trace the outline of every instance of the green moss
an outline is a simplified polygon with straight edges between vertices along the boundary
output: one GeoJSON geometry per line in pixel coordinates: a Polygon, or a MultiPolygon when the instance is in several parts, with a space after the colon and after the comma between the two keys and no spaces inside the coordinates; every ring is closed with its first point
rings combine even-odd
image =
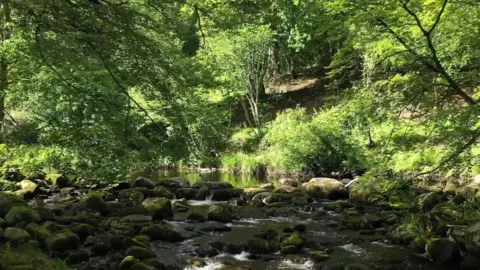
{"type": "Polygon", "coordinates": [[[59,270],[71,270],[64,261],[50,259],[48,255],[44,253],[40,250],[28,244],[25,244],[20,246],[12,248],[5,246],[0,249],[0,260],[1,264],[5,269],[34,270],[40,269],[59,270]]]}
{"type": "Polygon", "coordinates": [[[6,222],[11,225],[13,225],[20,222],[32,223],[33,222],[40,222],[41,220],[40,215],[34,210],[26,206],[14,206],[7,214],[5,217],[6,222]]]}
{"type": "Polygon", "coordinates": [[[64,233],[58,233],[49,237],[45,240],[47,248],[52,251],[62,251],[76,249],[80,244],[80,238],[75,234],[69,231],[65,231],[64,233]]]}
{"type": "Polygon", "coordinates": [[[40,241],[44,241],[47,238],[51,236],[51,234],[48,230],[43,227],[39,225],[34,223],[30,223],[26,228],[26,231],[31,235],[33,239],[40,241]]]}

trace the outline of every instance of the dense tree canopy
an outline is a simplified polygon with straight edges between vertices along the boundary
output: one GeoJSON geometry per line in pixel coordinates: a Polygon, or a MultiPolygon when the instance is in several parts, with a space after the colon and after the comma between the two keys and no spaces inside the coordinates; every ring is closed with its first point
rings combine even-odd
{"type": "MultiPolygon", "coordinates": [[[[478,169],[480,47],[480,6],[476,1],[424,0],[308,0],[176,1],[142,0],[127,1],[117,0],[1,0],[0,126],[4,166],[18,165],[27,170],[46,169],[115,176],[153,165],[221,165],[225,167],[250,170],[260,167],[305,173],[323,174],[371,170],[424,173],[438,171],[462,174],[476,173],[478,169]],[[271,95],[281,88],[289,92],[294,84],[309,88],[309,80],[315,81],[314,91],[321,91],[324,98],[322,107],[281,111],[283,94],[271,95]]],[[[302,95],[311,95],[308,91],[295,89],[302,95]]],[[[299,108],[307,105],[298,101],[299,108]]]]}

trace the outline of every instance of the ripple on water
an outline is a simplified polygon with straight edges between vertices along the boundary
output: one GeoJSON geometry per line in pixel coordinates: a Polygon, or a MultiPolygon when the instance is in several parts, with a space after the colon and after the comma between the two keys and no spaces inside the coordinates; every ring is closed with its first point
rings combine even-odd
{"type": "Polygon", "coordinates": [[[205,259],[206,265],[202,267],[188,266],[183,269],[185,270],[215,270],[220,269],[225,266],[220,262],[218,261],[211,260],[205,259]]]}
{"type": "Polygon", "coordinates": [[[353,253],[358,254],[364,253],[364,250],[361,248],[355,245],[351,244],[347,244],[339,247],[345,250],[353,253]]]}
{"type": "Polygon", "coordinates": [[[188,203],[191,206],[202,206],[207,205],[224,204],[228,202],[226,201],[222,201],[204,200],[189,200],[188,203]]]}
{"type": "Polygon", "coordinates": [[[314,265],[314,262],[310,260],[308,260],[303,263],[298,263],[288,260],[284,260],[279,264],[277,269],[299,270],[303,270],[304,269],[308,270],[313,269],[314,265]]]}

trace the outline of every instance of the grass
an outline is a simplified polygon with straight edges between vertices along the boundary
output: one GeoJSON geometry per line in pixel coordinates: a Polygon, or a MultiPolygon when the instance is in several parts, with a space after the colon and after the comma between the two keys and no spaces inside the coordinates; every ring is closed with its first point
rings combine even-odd
{"type": "Polygon", "coordinates": [[[17,247],[9,247],[5,244],[0,250],[0,264],[4,269],[8,270],[12,269],[19,270],[38,270],[42,269],[49,270],[70,270],[73,268],[69,268],[64,261],[50,259],[47,255],[40,250],[28,244],[24,244],[17,247]]]}

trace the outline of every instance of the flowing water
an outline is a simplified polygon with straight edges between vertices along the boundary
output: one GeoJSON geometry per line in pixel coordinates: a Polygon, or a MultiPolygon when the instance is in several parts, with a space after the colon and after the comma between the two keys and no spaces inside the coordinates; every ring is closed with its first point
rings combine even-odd
{"type": "MultiPolygon", "coordinates": [[[[313,202],[306,207],[297,207],[291,206],[273,209],[264,207],[258,208],[247,206],[241,206],[236,214],[240,219],[225,225],[232,230],[221,232],[217,231],[204,233],[181,243],[176,244],[160,242],[156,242],[151,245],[163,262],[178,266],[185,255],[198,256],[198,249],[214,242],[224,243],[224,250],[218,250],[219,254],[211,257],[203,257],[207,265],[202,267],[182,266],[184,269],[194,269],[203,270],[226,269],[230,270],[241,269],[266,270],[285,269],[344,269],[349,264],[359,263],[369,266],[365,269],[449,269],[442,266],[434,265],[424,258],[413,253],[410,247],[395,245],[385,240],[384,235],[376,233],[371,235],[360,235],[358,231],[339,229],[338,213],[331,212],[319,219],[313,220],[312,211],[322,209],[327,201],[313,202]],[[307,258],[306,253],[295,255],[282,255],[278,252],[273,254],[260,256],[250,254],[237,247],[242,247],[248,239],[253,239],[254,235],[263,229],[274,229],[280,232],[284,229],[301,223],[307,227],[305,237],[309,247],[327,248],[332,251],[330,259],[317,263],[307,258]]],[[[238,176],[218,171],[210,173],[158,171],[145,175],[157,180],[165,177],[180,176],[186,177],[191,183],[198,181],[227,181],[238,187],[248,187],[257,186],[265,180],[249,176],[238,176]]],[[[187,213],[176,213],[173,221],[168,221],[169,225],[187,233],[199,230],[201,226],[208,226],[209,222],[194,225],[185,220],[187,213]]],[[[216,202],[208,201],[189,201],[190,210],[205,211],[211,204],[224,202],[216,202]]],[[[382,210],[371,208],[372,212],[382,210]]]]}

